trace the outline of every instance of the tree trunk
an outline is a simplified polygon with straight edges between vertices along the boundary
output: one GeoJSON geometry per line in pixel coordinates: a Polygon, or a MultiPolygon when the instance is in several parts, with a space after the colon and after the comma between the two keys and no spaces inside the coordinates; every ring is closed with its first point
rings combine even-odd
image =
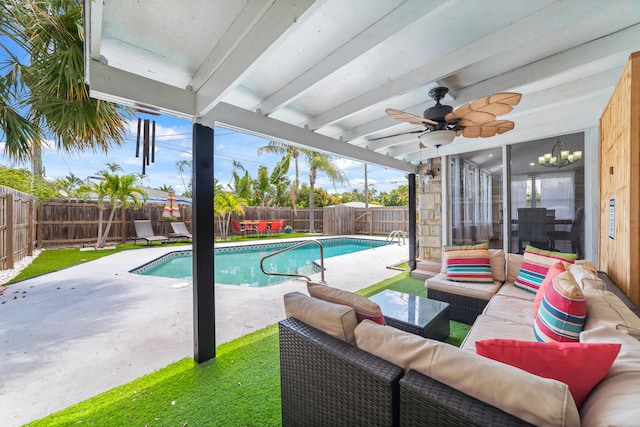
{"type": "Polygon", "coordinates": [[[99,214],[98,233],[97,240],[95,248],[98,249],[102,247],[100,245],[102,237],[102,232],[103,216],[104,208],[99,208],[99,214]]]}
{"type": "Polygon", "coordinates": [[[114,215],[115,215],[116,207],[117,206],[113,206],[104,232],[100,239],[100,248],[104,248],[106,243],[107,237],[111,227],[114,215]]]}
{"type": "Polygon", "coordinates": [[[310,184],[309,207],[309,214],[310,218],[309,225],[309,233],[315,233],[314,224],[314,189],[315,185],[316,173],[315,169],[310,170],[310,176],[309,180],[310,184]]]}

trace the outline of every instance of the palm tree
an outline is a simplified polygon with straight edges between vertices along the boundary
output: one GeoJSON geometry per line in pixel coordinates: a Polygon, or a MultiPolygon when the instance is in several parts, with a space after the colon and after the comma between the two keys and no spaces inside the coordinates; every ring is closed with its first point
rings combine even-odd
{"type": "Polygon", "coordinates": [[[236,198],[232,193],[225,192],[219,193],[214,196],[214,215],[220,217],[219,226],[221,234],[224,240],[227,240],[229,225],[231,216],[234,212],[240,215],[244,215],[243,205],[246,205],[246,200],[240,198],[236,198]]]}
{"type": "Polygon", "coordinates": [[[294,159],[295,175],[294,181],[290,188],[289,195],[294,213],[297,217],[296,202],[299,185],[299,165],[298,160],[300,156],[300,150],[298,147],[272,140],[265,146],[259,148],[257,153],[260,155],[264,153],[287,155],[294,159]]]}
{"type": "Polygon", "coordinates": [[[318,172],[324,172],[328,177],[332,183],[341,182],[339,183],[346,181],[346,175],[337,166],[333,161],[331,157],[325,154],[308,150],[302,150],[303,154],[307,159],[310,171],[309,176],[309,184],[310,189],[309,194],[310,224],[310,228],[309,232],[315,232],[314,223],[314,192],[315,184],[318,172]]]}
{"type": "MultiPolygon", "coordinates": [[[[181,160],[177,162],[176,163],[176,168],[177,168],[185,190],[183,194],[183,195],[187,196],[187,194],[185,193],[192,191],[190,190],[191,186],[191,181],[188,186],[185,182],[183,174],[184,172],[187,168],[190,170],[192,166],[192,161],[186,160],[181,160]]],[[[188,198],[192,195],[188,194],[188,198]]]]}
{"type": "Polygon", "coordinates": [[[269,145],[258,148],[258,154],[267,153],[272,153],[290,155],[294,158],[296,177],[290,193],[295,213],[295,202],[299,180],[299,175],[298,160],[301,155],[305,158],[309,166],[310,172],[309,179],[310,189],[309,198],[310,222],[309,231],[314,233],[314,191],[316,178],[318,172],[323,172],[328,176],[332,183],[343,182],[347,179],[345,174],[340,170],[329,155],[317,152],[307,149],[298,148],[288,144],[270,140],[269,145]]]}
{"type": "Polygon", "coordinates": [[[103,172],[103,179],[97,183],[93,183],[90,190],[98,196],[99,217],[98,234],[98,240],[96,244],[96,248],[104,248],[116,210],[121,207],[127,208],[132,205],[136,209],[141,206],[145,199],[147,194],[143,189],[135,185],[137,178],[135,174],[130,174],[121,176],[107,172],[103,172]],[[103,214],[106,207],[106,203],[110,204],[111,209],[105,229],[103,230],[103,214]]]}
{"type": "Polygon", "coordinates": [[[84,80],[84,63],[82,13],[82,0],[3,0],[0,4],[0,46],[7,54],[0,67],[0,130],[4,133],[6,154],[11,158],[22,160],[32,159],[46,136],[54,139],[57,148],[67,151],[91,149],[106,151],[113,144],[119,144],[123,141],[126,129],[126,120],[131,116],[131,110],[112,103],[90,98],[88,88],[84,80]],[[28,58],[29,64],[22,63],[21,57],[28,58]]]}

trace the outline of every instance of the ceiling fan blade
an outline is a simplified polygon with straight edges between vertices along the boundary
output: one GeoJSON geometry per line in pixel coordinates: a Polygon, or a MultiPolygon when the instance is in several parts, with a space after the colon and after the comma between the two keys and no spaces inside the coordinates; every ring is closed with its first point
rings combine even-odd
{"type": "Polygon", "coordinates": [[[480,126],[466,126],[462,132],[462,136],[469,138],[474,138],[481,137],[483,138],[495,136],[495,135],[504,133],[514,128],[514,124],[512,121],[504,120],[500,120],[487,123],[480,126]]]}
{"type": "Polygon", "coordinates": [[[410,131],[396,134],[380,137],[370,139],[367,141],[374,141],[389,138],[404,135],[406,135],[420,133],[426,132],[423,130],[417,130],[415,131],[410,131]]]}
{"type": "Polygon", "coordinates": [[[426,124],[437,125],[438,122],[428,119],[406,112],[400,110],[390,109],[391,108],[384,110],[387,114],[397,120],[407,122],[413,124],[426,124]]]}
{"type": "MultiPolygon", "coordinates": [[[[481,125],[495,119],[495,117],[509,113],[513,109],[513,105],[518,104],[522,95],[517,93],[503,92],[505,93],[497,93],[493,95],[483,97],[462,106],[450,113],[444,119],[448,121],[456,119],[471,121],[474,125],[481,125]]],[[[462,126],[465,124],[458,123],[462,126]]]]}

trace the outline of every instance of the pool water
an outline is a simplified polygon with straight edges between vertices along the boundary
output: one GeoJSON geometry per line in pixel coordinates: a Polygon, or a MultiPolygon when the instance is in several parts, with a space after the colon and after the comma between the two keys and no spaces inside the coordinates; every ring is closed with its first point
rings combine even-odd
{"type": "MultiPolygon", "coordinates": [[[[272,284],[292,279],[288,277],[265,275],[260,268],[260,260],[266,255],[301,242],[293,242],[220,248],[214,249],[214,275],[216,283],[256,287],[268,286],[272,284]]],[[[298,273],[307,275],[319,272],[319,267],[314,265],[314,261],[320,259],[320,249],[316,244],[309,244],[275,256],[266,260],[264,265],[265,271],[284,273],[298,273]]],[[[184,279],[192,279],[192,256],[191,251],[175,251],[131,271],[138,274],[184,279]]],[[[393,243],[382,240],[361,239],[353,238],[331,238],[329,239],[318,239],[322,244],[325,258],[371,249],[393,243]]]]}

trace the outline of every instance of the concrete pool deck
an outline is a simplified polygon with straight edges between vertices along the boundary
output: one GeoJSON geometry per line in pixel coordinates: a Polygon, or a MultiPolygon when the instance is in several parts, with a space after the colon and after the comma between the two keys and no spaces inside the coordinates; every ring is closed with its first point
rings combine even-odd
{"type": "MultiPolygon", "coordinates": [[[[193,354],[192,285],[190,281],[132,274],[128,271],[169,252],[191,247],[187,245],[120,252],[91,262],[10,285],[0,296],[0,418],[3,426],[20,426],[150,373],[193,354]]],[[[253,288],[216,284],[216,342],[220,344],[285,319],[281,296],[293,291],[306,292],[306,283],[298,279],[262,288],[253,288]]],[[[408,260],[408,246],[394,244],[360,252],[325,259],[325,281],[331,286],[355,291],[396,275],[400,272],[386,267],[408,260]]],[[[318,273],[311,276],[313,280],[321,279],[318,273]]]]}

